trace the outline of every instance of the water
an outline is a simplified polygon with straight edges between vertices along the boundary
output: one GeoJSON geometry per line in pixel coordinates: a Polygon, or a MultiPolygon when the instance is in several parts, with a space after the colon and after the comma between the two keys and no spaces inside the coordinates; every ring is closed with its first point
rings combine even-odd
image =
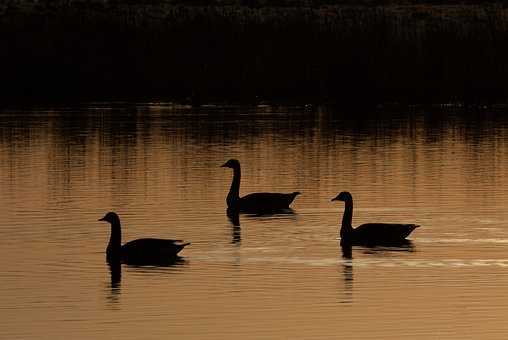
{"type": "Polygon", "coordinates": [[[289,107],[210,107],[198,109],[162,104],[99,103],[73,107],[3,110],[0,115],[0,338],[9,339],[139,339],[164,339],[172,337],[191,339],[334,338],[356,339],[402,338],[421,339],[505,339],[508,332],[506,288],[508,284],[508,121],[503,112],[466,113],[413,110],[389,114],[339,113],[332,109],[289,107]],[[121,266],[121,275],[112,275],[103,254],[109,237],[109,226],[96,220],[112,209],[122,218],[124,241],[140,237],[179,238],[192,241],[176,265],[164,267],[121,266]],[[411,235],[412,245],[404,248],[353,248],[352,259],[343,258],[337,236],[344,203],[329,201],[343,189],[352,192],[355,202],[353,225],[369,222],[394,222],[417,223],[422,226],[411,235]],[[293,204],[294,214],[259,216],[240,215],[240,227],[234,227],[225,213],[225,199],[232,176],[231,170],[218,167],[231,157],[240,159],[243,172],[241,194],[257,191],[303,192],[293,204]]]}

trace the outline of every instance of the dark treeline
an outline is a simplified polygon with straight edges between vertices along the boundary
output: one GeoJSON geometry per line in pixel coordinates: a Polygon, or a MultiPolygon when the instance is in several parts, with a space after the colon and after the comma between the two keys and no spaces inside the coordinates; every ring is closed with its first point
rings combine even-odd
{"type": "Polygon", "coordinates": [[[364,6],[326,5],[326,1],[299,1],[307,6],[263,6],[264,2],[253,0],[238,1],[236,5],[215,5],[199,0],[192,6],[169,2],[146,1],[142,3],[110,1],[4,2],[0,6],[0,71],[2,83],[0,98],[3,102],[26,100],[99,100],[152,98],[204,102],[238,102],[253,103],[260,100],[302,102],[371,103],[461,103],[482,104],[506,102],[508,98],[508,9],[497,3],[452,5],[421,5],[417,0],[404,5],[364,6]]]}

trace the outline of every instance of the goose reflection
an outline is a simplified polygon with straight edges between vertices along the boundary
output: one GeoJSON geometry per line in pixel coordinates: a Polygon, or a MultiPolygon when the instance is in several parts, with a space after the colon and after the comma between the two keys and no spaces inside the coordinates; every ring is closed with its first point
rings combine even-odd
{"type": "Polygon", "coordinates": [[[353,271],[352,250],[352,246],[349,244],[341,242],[340,246],[341,246],[343,260],[341,261],[342,267],[342,274],[344,286],[343,287],[344,296],[340,298],[340,303],[344,303],[347,304],[352,302],[353,296],[353,271]]]}
{"type": "Polygon", "coordinates": [[[288,217],[297,215],[295,211],[291,208],[286,208],[277,210],[269,211],[268,213],[268,211],[253,213],[246,214],[247,217],[283,217],[288,216],[288,217]]]}
{"type": "Polygon", "coordinates": [[[411,252],[415,251],[414,243],[410,240],[402,240],[398,241],[378,243],[371,245],[364,245],[357,247],[363,249],[364,253],[369,254],[380,254],[388,252],[411,252]]]}
{"type": "MultiPolygon", "coordinates": [[[[405,239],[403,240],[399,240],[380,242],[373,244],[356,245],[354,247],[358,249],[362,249],[365,254],[370,254],[401,251],[404,252],[413,252],[415,249],[414,243],[410,240],[405,239]]],[[[340,245],[342,253],[342,257],[345,259],[351,260],[353,259],[353,245],[347,241],[341,239],[340,245]]]]}
{"type": "MultiPolygon", "coordinates": [[[[231,232],[232,236],[232,244],[240,244],[241,242],[240,214],[238,210],[227,209],[226,212],[228,219],[232,226],[231,232]]],[[[288,217],[293,218],[297,215],[292,208],[288,208],[277,211],[267,212],[261,212],[253,214],[249,214],[243,215],[247,218],[255,219],[272,218],[286,218],[288,217]]]]}
{"type": "Polygon", "coordinates": [[[352,258],[352,245],[346,242],[341,241],[340,245],[342,252],[342,256],[344,259],[351,260],[352,258]]]}
{"type": "Polygon", "coordinates": [[[413,242],[405,239],[403,240],[396,240],[389,242],[385,242],[381,244],[378,243],[374,245],[358,245],[354,246],[347,240],[341,240],[340,245],[342,256],[342,261],[340,262],[342,266],[342,274],[344,285],[343,292],[344,290],[344,295],[340,300],[341,303],[351,303],[353,296],[353,248],[361,250],[365,254],[374,256],[375,254],[382,255],[388,252],[413,252],[415,249],[413,242]]]}
{"type": "Polygon", "coordinates": [[[226,212],[227,216],[229,220],[232,225],[232,244],[237,244],[238,246],[241,242],[241,233],[240,220],[238,211],[228,210],[226,212]]]}
{"type": "Polygon", "coordinates": [[[115,290],[119,290],[121,285],[121,278],[122,274],[121,265],[120,261],[109,261],[108,264],[110,270],[111,282],[111,287],[112,291],[115,290]]]}
{"type": "Polygon", "coordinates": [[[146,268],[146,270],[151,270],[157,268],[183,266],[187,265],[188,261],[184,257],[176,256],[167,261],[162,261],[157,264],[152,262],[145,264],[122,264],[122,262],[118,260],[112,260],[106,261],[109,268],[110,274],[110,293],[107,299],[114,303],[118,302],[121,291],[122,271],[122,265],[126,265],[131,268],[146,268]]]}
{"type": "Polygon", "coordinates": [[[114,303],[118,303],[121,290],[121,280],[122,272],[121,265],[120,261],[109,261],[108,265],[110,272],[110,288],[109,295],[107,298],[110,302],[114,303]]]}

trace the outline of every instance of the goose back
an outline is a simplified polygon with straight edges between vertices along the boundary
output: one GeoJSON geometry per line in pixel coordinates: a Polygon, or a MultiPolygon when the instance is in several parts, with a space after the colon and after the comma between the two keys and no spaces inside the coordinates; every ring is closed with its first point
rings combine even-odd
{"type": "Polygon", "coordinates": [[[263,193],[252,193],[240,198],[238,205],[239,205],[239,210],[243,212],[267,212],[281,210],[285,209],[289,209],[289,206],[293,201],[300,193],[299,192],[287,193],[269,193],[265,192],[263,193]]]}
{"type": "Polygon", "coordinates": [[[366,223],[368,224],[363,224],[357,227],[353,230],[353,239],[370,240],[377,240],[396,241],[404,239],[409,236],[409,234],[419,225],[411,224],[401,224],[379,223],[366,223]]]}
{"type": "Polygon", "coordinates": [[[121,248],[121,252],[122,260],[127,263],[134,263],[153,262],[166,259],[170,259],[174,257],[186,246],[191,243],[185,243],[180,240],[148,238],[143,238],[127,242],[121,248]]]}

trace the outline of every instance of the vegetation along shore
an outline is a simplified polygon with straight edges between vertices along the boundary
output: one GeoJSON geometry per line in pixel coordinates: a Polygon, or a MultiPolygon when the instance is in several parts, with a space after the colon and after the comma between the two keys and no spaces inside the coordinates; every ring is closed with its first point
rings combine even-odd
{"type": "Polygon", "coordinates": [[[508,96],[508,8],[500,2],[450,2],[437,4],[415,1],[402,2],[266,1],[202,1],[185,2],[83,1],[3,1],[0,6],[0,73],[2,77],[1,101],[52,99],[98,100],[155,98],[197,102],[237,102],[254,103],[262,100],[319,103],[402,103],[415,104],[460,103],[472,104],[507,103],[508,96]]]}

